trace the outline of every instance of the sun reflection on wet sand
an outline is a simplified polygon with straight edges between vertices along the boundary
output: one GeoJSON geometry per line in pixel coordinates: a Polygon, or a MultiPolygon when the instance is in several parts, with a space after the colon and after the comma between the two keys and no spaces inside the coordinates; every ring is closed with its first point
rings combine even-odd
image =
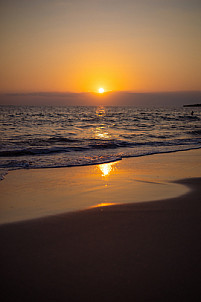
{"type": "Polygon", "coordinates": [[[103,207],[111,206],[117,204],[115,203],[102,203],[95,205],[90,207],[90,208],[103,207]]]}
{"type": "Polygon", "coordinates": [[[107,163],[98,165],[99,170],[100,168],[101,174],[103,177],[108,176],[114,171],[114,165],[117,163],[112,162],[114,163],[107,163]]]}

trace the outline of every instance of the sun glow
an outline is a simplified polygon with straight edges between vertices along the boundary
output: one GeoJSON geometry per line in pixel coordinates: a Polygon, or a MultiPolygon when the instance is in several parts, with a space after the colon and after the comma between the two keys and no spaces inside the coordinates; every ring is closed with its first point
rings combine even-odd
{"type": "Polygon", "coordinates": [[[98,91],[100,93],[104,93],[104,88],[99,88],[98,91]]]}

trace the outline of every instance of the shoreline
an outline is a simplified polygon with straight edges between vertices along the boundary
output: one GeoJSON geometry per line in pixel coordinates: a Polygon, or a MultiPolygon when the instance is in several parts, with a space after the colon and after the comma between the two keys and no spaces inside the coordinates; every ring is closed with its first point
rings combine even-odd
{"type": "Polygon", "coordinates": [[[175,182],[179,179],[193,177],[201,177],[201,149],[164,154],[133,158],[127,158],[117,162],[108,163],[90,166],[50,169],[17,170],[11,171],[0,185],[1,198],[0,205],[0,224],[9,223],[69,212],[74,212],[93,207],[97,207],[102,205],[147,202],[175,197],[186,193],[190,190],[182,184],[175,182]]]}
{"type": "Polygon", "coordinates": [[[201,245],[200,239],[201,229],[200,221],[201,213],[200,195],[201,191],[201,178],[191,178],[178,181],[192,189],[183,196],[159,201],[94,208],[83,211],[52,216],[0,226],[1,249],[0,256],[3,276],[2,295],[5,301],[91,301],[155,301],[191,301],[196,297],[200,297],[201,263],[200,259],[201,245]]]}
{"type": "Polygon", "coordinates": [[[0,175],[1,176],[0,181],[3,181],[8,173],[15,171],[27,170],[29,171],[33,170],[58,169],[63,169],[67,168],[80,167],[97,166],[102,164],[106,164],[118,162],[122,160],[131,159],[133,159],[158,155],[163,155],[163,154],[167,155],[172,153],[193,151],[196,150],[201,150],[201,147],[193,147],[195,148],[191,148],[182,150],[175,150],[160,152],[145,154],[142,155],[128,156],[117,157],[116,159],[107,160],[102,162],[98,162],[87,164],[76,165],[62,166],[45,167],[37,168],[17,168],[4,171],[2,168],[2,175],[0,175]]]}

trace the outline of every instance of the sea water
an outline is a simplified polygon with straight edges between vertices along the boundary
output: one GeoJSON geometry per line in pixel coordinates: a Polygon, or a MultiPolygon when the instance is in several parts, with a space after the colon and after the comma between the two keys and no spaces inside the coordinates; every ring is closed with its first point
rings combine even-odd
{"type": "Polygon", "coordinates": [[[193,108],[194,114],[191,114],[192,109],[188,108],[147,108],[125,107],[93,107],[73,106],[69,107],[37,106],[0,106],[0,162],[1,180],[8,170],[64,167],[97,164],[119,160],[126,157],[136,157],[154,154],[201,148],[201,110],[198,108],[193,108]]]}

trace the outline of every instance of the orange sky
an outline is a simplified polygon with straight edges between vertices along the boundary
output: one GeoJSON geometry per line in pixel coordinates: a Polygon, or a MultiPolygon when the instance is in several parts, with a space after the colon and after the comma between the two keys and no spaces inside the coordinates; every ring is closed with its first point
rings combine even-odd
{"type": "Polygon", "coordinates": [[[196,0],[171,0],[167,1],[161,0],[143,0],[139,1],[131,0],[42,0],[31,1],[18,0],[1,0],[1,53],[0,92],[59,91],[82,92],[97,91],[99,87],[103,87],[106,91],[167,91],[190,90],[201,90],[201,2],[196,0]]]}

